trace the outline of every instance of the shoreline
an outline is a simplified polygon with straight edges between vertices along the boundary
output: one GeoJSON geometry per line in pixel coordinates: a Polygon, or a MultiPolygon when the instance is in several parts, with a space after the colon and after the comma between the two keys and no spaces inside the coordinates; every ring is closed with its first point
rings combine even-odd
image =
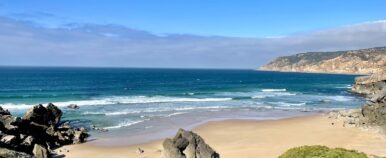
{"type": "MultiPolygon", "coordinates": [[[[386,137],[383,135],[373,130],[366,130],[354,127],[343,127],[343,120],[331,119],[325,114],[315,114],[311,116],[306,116],[294,117],[276,120],[239,120],[235,119],[220,121],[211,121],[196,127],[191,130],[204,138],[205,142],[215,149],[219,153],[221,157],[229,158],[242,156],[245,157],[277,157],[290,148],[305,145],[325,145],[329,147],[340,147],[357,150],[370,155],[386,156],[386,149],[383,148],[386,146],[386,137]]],[[[108,157],[112,158],[129,157],[138,157],[157,158],[161,155],[163,139],[144,143],[120,146],[101,146],[93,144],[92,139],[89,143],[65,146],[55,150],[58,155],[74,158],[83,157],[108,157]],[[140,156],[137,152],[138,148],[144,149],[144,153],[140,156]]]]}

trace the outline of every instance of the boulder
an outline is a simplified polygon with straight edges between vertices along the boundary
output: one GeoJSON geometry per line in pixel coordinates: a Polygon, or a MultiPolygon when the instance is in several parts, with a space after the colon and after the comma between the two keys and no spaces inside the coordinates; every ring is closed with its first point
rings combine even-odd
{"type": "Polygon", "coordinates": [[[20,123],[20,118],[16,117],[14,117],[11,115],[1,115],[0,118],[0,122],[2,125],[0,129],[0,130],[4,132],[9,133],[8,131],[14,131],[14,133],[17,127],[14,125],[17,125],[19,121],[20,123]]]}
{"type": "Polygon", "coordinates": [[[2,137],[0,141],[2,143],[8,145],[14,145],[16,142],[17,141],[17,137],[13,135],[6,135],[2,137]]]}
{"type": "Polygon", "coordinates": [[[182,129],[180,129],[177,133],[175,137],[172,139],[167,139],[163,142],[163,146],[164,150],[162,152],[162,157],[165,158],[220,158],[219,154],[215,151],[207,144],[205,142],[199,135],[190,131],[186,131],[182,129]]]}
{"type": "Polygon", "coordinates": [[[74,143],[81,143],[85,142],[85,140],[88,136],[88,135],[85,130],[75,130],[74,135],[74,143]]]}
{"type": "Polygon", "coordinates": [[[50,102],[47,106],[47,110],[48,112],[49,118],[51,122],[50,124],[53,125],[55,125],[59,123],[60,121],[60,119],[63,113],[62,112],[60,109],[51,103],[50,102]]]}
{"type": "Polygon", "coordinates": [[[8,110],[4,110],[1,106],[0,109],[0,115],[11,115],[9,111],[8,110]]]}
{"type": "Polygon", "coordinates": [[[51,156],[49,152],[45,146],[39,144],[35,144],[33,150],[33,154],[35,158],[50,158],[51,156]]]}
{"type": "Polygon", "coordinates": [[[34,138],[32,136],[28,136],[25,138],[24,139],[21,143],[20,145],[29,147],[33,145],[34,145],[34,138]]]}
{"type": "Polygon", "coordinates": [[[47,108],[40,104],[28,110],[24,116],[23,117],[24,120],[27,120],[38,123],[38,124],[47,125],[57,125],[60,121],[60,119],[62,115],[62,111],[54,105],[51,103],[50,102],[47,106],[47,108]]]}
{"type": "Polygon", "coordinates": [[[75,104],[71,104],[67,106],[67,108],[72,109],[79,109],[79,106],[75,104]]]}
{"type": "Polygon", "coordinates": [[[166,138],[168,139],[165,139],[162,145],[163,146],[162,157],[163,158],[186,158],[186,156],[177,148],[172,139],[166,138]]]}
{"type": "Polygon", "coordinates": [[[46,125],[49,124],[50,120],[49,115],[47,110],[43,105],[39,104],[40,105],[35,106],[27,111],[23,117],[24,120],[26,120],[37,123],[38,124],[46,125]]]}
{"type": "Polygon", "coordinates": [[[5,148],[0,148],[0,158],[33,158],[33,156],[26,153],[12,150],[5,148]]]}

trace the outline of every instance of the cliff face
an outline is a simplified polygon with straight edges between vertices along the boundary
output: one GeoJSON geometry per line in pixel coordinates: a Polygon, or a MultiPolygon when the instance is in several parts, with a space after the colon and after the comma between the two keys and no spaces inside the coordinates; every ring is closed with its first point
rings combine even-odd
{"type": "Polygon", "coordinates": [[[259,68],[261,70],[279,71],[300,72],[309,72],[332,73],[341,73],[364,74],[368,74],[377,73],[386,69],[386,47],[377,47],[379,48],[374,48],[355,50],[346,51],[328,52],[315,52],[303,53],[290,56],[280,57],[276,59],[268,64],[259,68]]]}
{"type": "Polygon", "coordinates": [[[355,83],[352,88],[352,92],[353,92],[367,96],[371,96],[378,93],[384,89],[385,89],[386,85],[386,72],[380,72],[380,73],[369,75],[371,76],[364,76],[356,77],[355,79],[355,83]]]}

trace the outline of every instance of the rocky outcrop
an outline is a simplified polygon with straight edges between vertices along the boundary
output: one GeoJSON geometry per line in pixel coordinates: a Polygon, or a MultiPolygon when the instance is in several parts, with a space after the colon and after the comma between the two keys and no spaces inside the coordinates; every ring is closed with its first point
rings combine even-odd
{"type": "Polygon", "coordinates": [[[362,74],[369,74],[378,73],[386,69],[386,47],[380,47],[378,48],[374,48],[355,50],[346,51],[328,52],[311,52],[298,54],[290,56],[280,57],[271,62],[270,63],[259,68],[261,70],[277,71],[298,72],[305,72],[328,73],[339,73],[362,74]]]}
{"type": "Polygon", "coordinates": [[[385,86],[386,88],[386,72],[380,72],[382,73],[373,74],[369,76],[364,76],[356,77],[355,79],[355,83],[352,88],[352,92],[353,92],[367,96],[372,97],[370,96],[379,93],[385,86]]]}
{"type": "Polygon", "coordinates": [[[208,145],[205,142],[199,135],[190,131],[186,131],[182,129],[180,129],[177,133],[175,137],[171,139],[167,138],[163,143],[163,147],[162,156],[164,158],[220,158],[219,154],[215,151],[208,145]]]}
{"type": "Polygon", "coordinates": [[[0,148],[0,157],[3,158],[35,158],[31,155],[23,152],[20,152],[12,150],[5,148],[0,148]]]}
{"type": "Polygon", "coordinates": [[[83,128],[73,128],[67,123],[61,123],[60,120],[62,115],[62,111],[54,105],[50,103],[45,107],[42,105],[38,105],[28,110],[22,118],[18,117],[12,116],[10,112],[0,107],[0,147],[4,147],[0,151],[0,157],[13,157],[9,155],[14,155],[14,157],[24,157],[49,158],[50,157],[50,149],[65,145],[84,142],[88,136],[87,131],[83,128]]]}
{"type": "Polygon", "coordinates": [[[386,128],[386,88],[382,90],[374,95],[373,96],[371,99],[362,106],[362,111],[361,109],[362,114],[366,119],[366,120],[368,123],[378,125],[386,128]]]}
{"type": "Polygon", "coordinates": [[[361,94],[367,97],[367,100],[360,110],[356,111],[344,112],[338,111],[340,112],[330,114],[330,117],[335,118],[344,118],[346,123],[347,121],[349,125],[360,126],[365,126],[374,125],[379,126],[386,130],[386,73],[380,73],[376,74],[373,74],[369,76],[360,76],[355,79],[355,84],[353,85],[352,92],[356,93],[361,94]]]}

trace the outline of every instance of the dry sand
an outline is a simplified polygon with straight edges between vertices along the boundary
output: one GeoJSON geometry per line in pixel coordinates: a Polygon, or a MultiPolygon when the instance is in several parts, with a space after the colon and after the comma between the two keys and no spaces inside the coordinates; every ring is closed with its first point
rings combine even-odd
{"type": "MultiPolygon", "coordinates": [[[[209,122],[192,130],[204,138],[206,142],[218,152],[222,158],[275,158],[288,149],[293,147],[305,145],[325,145],[331,147],[341,147],[349,149],[353,149],[370,154],[381,156],[386,156],[386,138],[381,134],[372,130],[364,130],[359,128],[349,127],[343,127],[343,123],[336,120],[330,119],[323,115],[310,116],[278,120],[260,121],[232,120],[216,122],[209,122]]],[[[88,157],[97,158],[136,158],[140,157],[136,152],[139,147],[145,151],[141,157],[152,158],[156,158],[160,157],[162,146],[162,140],[148,143],[118,147],[97,146],[91,142],[83,144],[77,145],[66,146],[56,150],[58,154],[70,158],[84,158],[88,157]]]]}

